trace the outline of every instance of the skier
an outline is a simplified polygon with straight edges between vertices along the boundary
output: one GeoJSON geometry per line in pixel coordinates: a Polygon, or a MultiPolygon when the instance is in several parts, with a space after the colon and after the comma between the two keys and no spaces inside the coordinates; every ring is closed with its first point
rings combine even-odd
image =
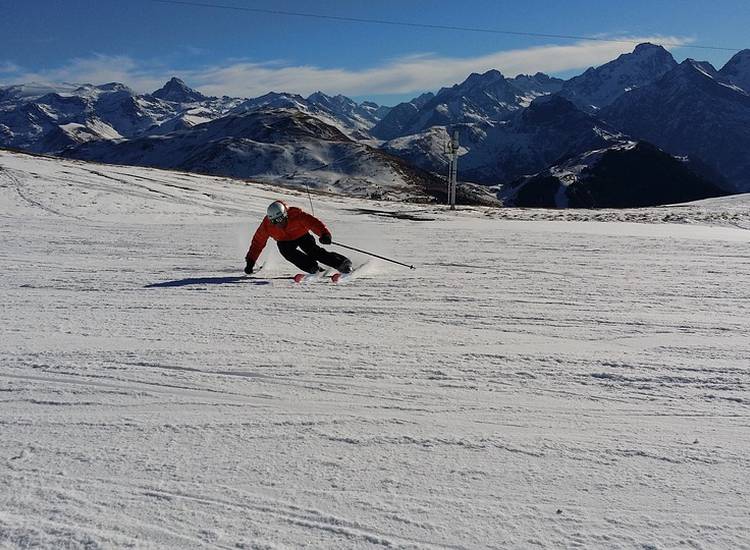
{"type": "Polygon", "coordinates": [[[342,273],[351,273],[353,263],[343,255],[329,251],[317,245],[311,231],[319,236],[320,243],[327,245],[332,243],[331,233],[323,222],[299,208],[287,206],[282,200],[276,200],[268,206],[266,215],[253,236],[250,247],[246,255],[245,274],[251,274],[258,258],[270,237],[276,240],[278,248],[283,257],[307,273],[316,273],[322,270],[317,263],[320,262],[336,269],[342,273]]]}

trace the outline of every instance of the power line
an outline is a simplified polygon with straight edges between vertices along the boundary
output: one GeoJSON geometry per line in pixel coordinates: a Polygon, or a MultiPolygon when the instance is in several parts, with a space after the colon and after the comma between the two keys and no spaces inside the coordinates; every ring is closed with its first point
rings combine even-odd
{"type": "MultiPolygon", "coordinates": [[[[275,15],[302,17],[333,21],[363,23],[430,29],[496,34],[543,38],[551,38],[571,40],[582,40],[619,43],[638,44],[637,41],[621,39],[611,39],[598,37],[571,35],[513,31],[474,27],[418,23],[378,19],[349,17],[277,10],[216,4],[183,0],[150,0],[153,2],[167,4],[230,10],[275,15]]],[[[703,45],[671,43],[660,43],[664,46],[739,52],[741,48],[732,48],[703,45]]]]}

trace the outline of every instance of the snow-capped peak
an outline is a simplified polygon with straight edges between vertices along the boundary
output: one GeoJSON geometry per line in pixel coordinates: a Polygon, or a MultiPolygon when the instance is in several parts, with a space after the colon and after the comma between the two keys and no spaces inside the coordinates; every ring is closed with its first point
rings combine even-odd
{"type": "Polygon", "coordinates": [[[562,88],[563,80],[558,78],[551,77],[544,73],[538,72],[533,75],[520,74],[513,78],[508,80],[514,86],[524,92],[534,92],[540,95],[544,93],[554,93],[558,91],[562,88]]]}
{"type": "Polygon", "coordinates": [[[204,101],[207,97],[189,87],[180,79],[176,77],[172,77],[162,88],[153,92],[152,96],[163,100],[178,103],[190,103],[204,101]]]}
{"type": "Polygon", "coordinates": [[[34,82],[0,87],[0,101],[26,101],[35,99],[51,93],[57,93],[59,94],[70,93],[79,88],[79,85],[66,83],[50,84],[34,82]]]}
{"type": "Polygon", "coordinates": [[[703,61],[699,61],[689,58],[683,62],[706,76],[711,78],[715,78],[718,73],[716,69],[709,62],[703,61]]]}
{"type": "Polygon", "coordinates": [[[641,43],[631,53],[623,54],[614,60],[596,68],[590,68],[585,73],[566,82],[561,93],[580,107],[591,112],[613,103],[617,98],[631,90],[652,83],[673,69],[678,64],[668,51],[660,46],[649,43],[641,43]]]}
{"type": "MultiPolygon", "coordinates": [[[[662,55],[666,52],[668,53],[662,46],[658,45],[648,42],[644,42],[637,45],[633,50],[632,54],[639,55],[662,55]]],[[[623,55],[629,55],[628,53],[623,55]]]]}
{"type": "Polygon", "coordinates": [[[319,91],[307,97],[307,102],[314,105],[318,105],[336,111],[350,111],[357,108],[357,103],[345,96],[340,94],[333,96],[329,96],[319,91]]]}
{"type": "Polygon", "coordinates": [[[750,95],[750,49],[744,49],[736,54],[723,66],[719,72],[721,77],[732,84],[740,87],[750,95]]]}
{"type": "Polygon", "coordinates": [[[462,83],[454,85],[450,87],[441,88],[435,97],[438,99],[448,96],[454,97],[466,94],[476,90],[482,90],[496,85],[499,83],[507,84],[505,77],[497,69],[491,69],[483,73],[471,73],[462,83]]]}
{"type": "Polygon", "coordinates": [[[491,69],[481,74],[477,73],[473,73],[458,87],[462,88],[478,86],[488,86],[500,80],[504,80],[504,75],[499,71],[495,69],[491,69]]]}
{"type": "Polygon", "coordinates": [[[112,82],[104,84],[95,86],[98,90],[105,92],[120,92],[124,91],[135,95],[135,92],[125,84],[117,82],[112,82]]]}

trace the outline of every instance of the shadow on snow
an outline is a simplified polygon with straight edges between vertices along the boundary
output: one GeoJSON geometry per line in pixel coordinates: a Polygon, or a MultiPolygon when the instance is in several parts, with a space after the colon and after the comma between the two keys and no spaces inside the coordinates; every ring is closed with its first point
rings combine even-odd
{"type": "Polygon", "coordinates": [[[270,280],[253,278],[244,276],[226,276],[222,277],[199,277],[182,279],[149,284],[143,288],[156,288],[179,287],[197,285],[219,285],[226,284],[245,283],[259,285],[265,285],[270,284],[270,280]]]}

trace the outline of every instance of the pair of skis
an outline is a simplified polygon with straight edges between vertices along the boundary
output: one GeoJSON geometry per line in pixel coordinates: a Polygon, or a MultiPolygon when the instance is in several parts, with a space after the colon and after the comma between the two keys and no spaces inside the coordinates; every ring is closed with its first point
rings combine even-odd
{"type": "MultiPolygon", "coordinates": [[[[330,271],[320,271],[316,273],[299,273],[292,277],[291,278],[295,283],[300,284],[308,283],[319,280],[327,280],[334,283],[342,282],[353,276],[354,270],[348,273],[344,273],[336,271],[332,273],[330,271]]],[[[263,264],[247,279],[253,279],[256,284],[262,284],[257,281],[269,282],[268,278],[259,276],[263,266],[263,264]]],[[[289,279],[289,277],[279,276],[281,277],[272,277],[278,279],[289,279]]]]}
{"type": "Polygon", "coordinates": [[[308,283],[313,281],[326,279],[333,283],[338,283],[346,280],[354,273],[352,272],[346,273],[336,272],[331,275],[329,275],[324,272],[310,273],[298,273],[294,278],[295,283],[302,284],[308,283]]]}

